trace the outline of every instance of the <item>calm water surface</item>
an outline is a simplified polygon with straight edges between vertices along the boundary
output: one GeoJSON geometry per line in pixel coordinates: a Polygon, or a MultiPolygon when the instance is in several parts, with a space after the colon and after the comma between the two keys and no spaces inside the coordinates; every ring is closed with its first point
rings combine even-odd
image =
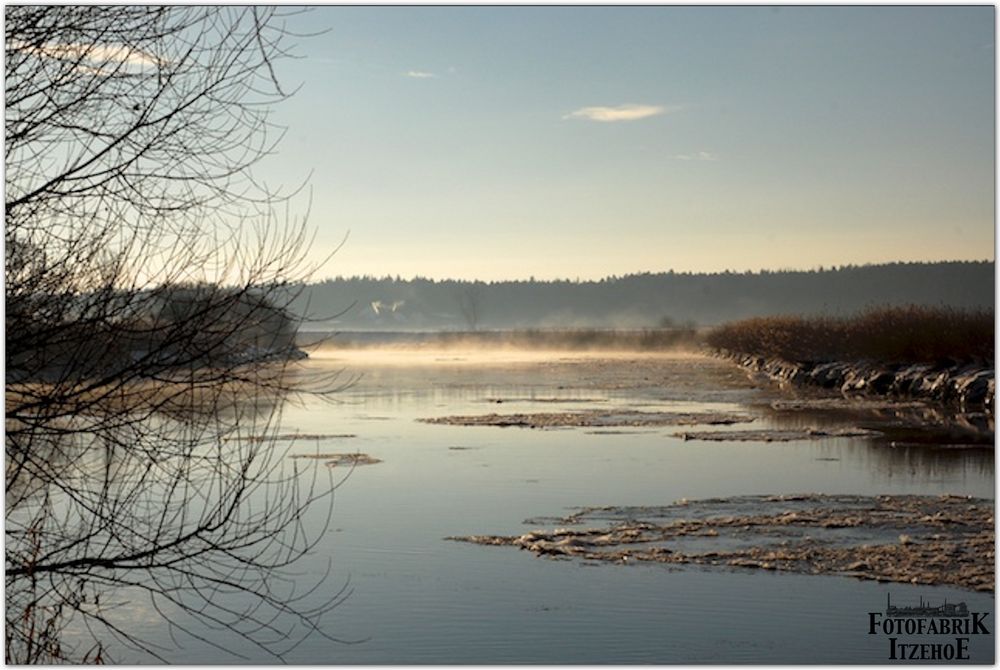
{"type": "MultiPolygon", "coordinates": [[[[305,373],[339,369],[363,376],[331,402],[314,399],[285,408],[282,431],[356,436],[297,440],[289,453],[364,452],[384,462],[354,469],[338,488],[332,522],[313,555],[298,567],[304,584],[332,566],[325,593],[349,584],[351,596],[323,620],[323,629],[351,645],[311,636],[284,659],[292,663],[352,664],[361,663],[886,663],[890,652],[887,637],[868,635],[868,612],[883,610],[887,592],[899,604],[964,600],[973,611],[990,611],[989,626],[993,631],[994,596],[948,588],[875,583],[843,578],[653,565],[590,565],[572,561],[548,561],[511,548],[478,546],[442,540],[451,535],[524,533],[526,518],[567,513],[572,507],[591,505],[665,505],[682,498],[805,492],[864,494],[888,493],[994,495],[993,451],[890,447],[855,439],[768,443],[687,442],[671,434],[711,426],[628,428],[614,434],[583,428],[551,430],[425,424],[416,419],[448,415],[630,408],[646,411],[733,411],[749,413],[755,421],[721,429],[822,425],[823,416],[778,415],[766,408],[781,392],[765,384],[756,389],[738,369],[713,359],[663,356],[594,358],[579,355],[373,352],[321,354],[305,363],[305,373]]],[[[170,646],[169,660],[184,663],[242,662],[218,650],[186,640],[174,647],[155,618],[137,604],[127,615],[136,632],[170,646]]],[[[993,635],[970,639],[972,661],[993,663],[993,635]]],[[[253,660],[267,662],[244,643],[227,643],[253,660]]],[[[122,650],[115,658],[122,661],[146,660],[122,650]]]]}

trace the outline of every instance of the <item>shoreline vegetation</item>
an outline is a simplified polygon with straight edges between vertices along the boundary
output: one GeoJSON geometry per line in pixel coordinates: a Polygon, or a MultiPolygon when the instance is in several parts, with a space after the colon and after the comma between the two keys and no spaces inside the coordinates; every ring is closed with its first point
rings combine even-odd
{"type": "Polygon", "coordinates": [[[994,320],[992,311],[918,306],[870,308],[852,317],[760,317],[727,324],[708,333],[704,341],[716,354],[732,360],[747,369],[783,383],[838,389],[844,393],[915,398],[958,404],[963,411],[984,410],[992,414],[995,405],[994,320]]]}
{"type": "MultiPolygon", "coordinates": [[[[46,325],[54,334],[42,330],[42,324],[30,323],[32,329],[18,335],[17,345],[7,358],[7,386],[44,382],[63,384],[70,378],[88,385],[97,380],[125,381],[131,388],[144,381],[160,384],[170,376],[194,371],[228,370],[301,360],[309,355],[295,344],[298,321],[285,306],[262,290],[195,284],[172,284],[145,291],[120,290],[102,298],[85,295],[51,293],[46,300],[68,306],[60,319],[46,325]],[[72,322],[77,312],[92,309],[116,309],[121,312],[107,322],[82,328],[72,322]],[[96,308],[89,302],[102,299],[110,304],[96,308]]],[[[26,321],[32,318],[28,306],[19,306],[15,318],[26,321]]]]}
{"type": "Polygon", "coordinates": [[[867,360],[890,364],[992,364],[994,359],[994,315],[992,310],[976,310],[908,305],[902,306],[870,308],[848,317],[823,317],[777,316],[752,318],[724,324],[708,333],[706,343],[714,349],[743,354],[752,354],[802,363],[853,360],[867,360]]]}

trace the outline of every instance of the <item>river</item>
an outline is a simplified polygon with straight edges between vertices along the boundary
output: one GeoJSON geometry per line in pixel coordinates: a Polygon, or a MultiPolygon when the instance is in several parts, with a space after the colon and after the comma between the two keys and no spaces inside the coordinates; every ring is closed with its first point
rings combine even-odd
{"type": "MultiPolygon", "coordinates": [[[[309,397],[284,407],[281,432],[319,436],[283,443],[291,454],[365,453],[381,463],[332,468],[337,487],[331,526],[296,572],[305,584],[331,568],[320,595],[348,586],[351,595],[322,620],[322,630],[341,642],[313,634],[283,658],[299,664],[708,663],[888,663],[889,637],[869,634],[869,612],[884,611],[888,593],[896,604],[964,601],[973,612],[988,612],[989,635],[972,635],[967,648],[974,663],[993,663],[994,595],[989,592],[757,570],[543,559],[509,547],[478,546],[443,539],[474,534],[521,534],[533,528],[525,519],[565,514],[582,505],[666,505],[681,499],[770,494],[955,494],[994,498],[993,449],[893,445],[864,436],[778,442],[690,441],[674,434],[690,430],[778,429],[848,425],[855,417],[829,412],[774,412],[773,403],[796,397],[764,381],[752,381],[731,363],[692,354],[591,354],[550,352],[374,349],[353,351],[327,349],[303,362],[303,375],[336,370],[353,383],[327,400],[309,397]],[[750,420],[722,426],[591,426],[545,429],[424,423],[419,420],[459,414],[594,412],[713,412],[746,415],[750,420]]],[[[138,602],[121,610],[136,634],[163,644],[172,663],[246,662],[195,640],[170,641],[160,620],[138,602]]],[[[256,662],[268,662],[243,641],[222,639],[224,645],[256,662]]],[[[112,650],[117,661],[148,661],[136,651],[112,650]]],[[[866,412],[868,423],[893,423],[888,413],[866,412]]],[[[327,468],[323,459],[294,459],[304,468],[327,468]]]]}

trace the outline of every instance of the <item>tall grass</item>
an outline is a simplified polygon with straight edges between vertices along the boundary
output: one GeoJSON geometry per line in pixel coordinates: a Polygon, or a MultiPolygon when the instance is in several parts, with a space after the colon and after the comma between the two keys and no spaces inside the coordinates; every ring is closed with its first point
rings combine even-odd
{"type": "Polygon", "coordinates": [[[945,307],[912,306],[872,308],[850,317],[812,317],[792,316],[758,317],[722,325],[708,334],[706,340],[710,347],[731,352],[783,358],[790,361],[805,362],[844,360],[870,360],[889,363],[992,362],[994,358],[994,318],[992,310],[964,310],[945,307]]]}

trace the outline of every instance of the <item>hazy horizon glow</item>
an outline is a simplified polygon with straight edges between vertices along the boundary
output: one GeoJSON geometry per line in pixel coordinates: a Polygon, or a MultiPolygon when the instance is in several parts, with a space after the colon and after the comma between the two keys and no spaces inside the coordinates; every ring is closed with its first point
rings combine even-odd
{"type": "Polygon", "coordinates": [[[298,183],[311,174],[310,223],[318,229],[312,256],[327,256],[349,231],[348,241],[316,277],[361,275],[476,279],[591,279],[644,272],[798,269],[884,262],[994,259],[994,7],[788,7],[353,7],[317,7],[288,21],[291,31],[328,33],[298,41],[301,59],[279,64],[282,80],[302,88],[275,112],[273,121],[289,129],[277,153],[259,167],[257,175],[269,185],[298,183]]]}

